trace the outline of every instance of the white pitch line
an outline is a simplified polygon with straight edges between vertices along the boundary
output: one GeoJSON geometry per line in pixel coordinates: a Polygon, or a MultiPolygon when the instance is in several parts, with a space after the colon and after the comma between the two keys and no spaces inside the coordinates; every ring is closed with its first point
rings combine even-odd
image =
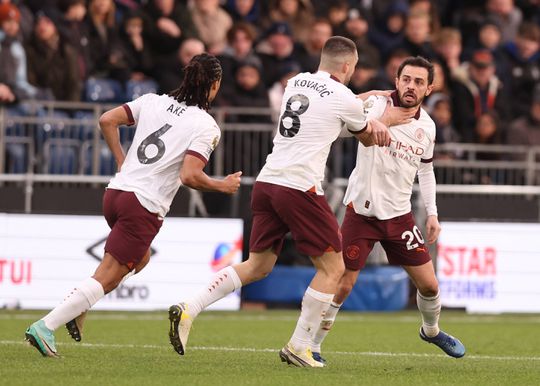
{"type": "MultiPolygon", "coordinates": [[[[522,324],[535,324],[540,323],[540,317],[535,316],[511,317],[500,317],[488,315],[484,316],[472,316],[468,315],[458,316],[448,316],[446,317],[442,316],[443,322],[463,324],[474,323],[499,324],[507,323],[522,324]]],[[[205,314],[201,314],[197,320],[212,320],[231,321],[235,322],[240,321],[297,321],[298,316],[273,315],[271,314],[257,315],[205,314]]],[[[104,311],[98,311],[98,313],[90,313],[89,317],[94,320],[123,320],[158,321],[167,320],[168,317],[165,310],[162,314],[134,315],[127,313],[100,313],[104,311]]],[[[360,315],[349,315],[345,314],[339,314],[338,322],[370,322],[389,321],[393,323],[412,323],[420,321],[420,315],[416,316],[392,316],[391,320],[386,317],[379,317],[375,315],[364,316],[360,315]]],[[[37,314],[17,314],[0,314],[0,320],[34,320],[40,316],[37,314]]]]}
{"type": "MultiPolygon", "coordinates": [[[[328,351],[325,354],[336,355],[365,356],[390,357],[418,357],[431,358],[435,357],[442,358],[448,358],[448,356],[441,354],[413,353],[367,352],[328,351]]],[[[61,343],[60,346],[95,348],[121,348],[171,350],[170,345],[155,345],[145,344],[141,345],[133,344],[117,344],[95,343],[61,343]]],[[[246,347],[230,347],[208,346],[194,346],[189,348],[190,350],[201,351],[214,351],[237,352],[270,353],[277,353],[278,349],[262,348],[262,349],[246,347]]],[[[508,360],[519,361],[540,361],[540,357],[535,356],[531,357],[517,356],[500,356],[478,355],[466,355],[465,359],[486,360],[500,360],[504,361],[508,360]]],[[[17,345],[28,344],[24,341],[0,340],[0,345],[17,345]]]]}

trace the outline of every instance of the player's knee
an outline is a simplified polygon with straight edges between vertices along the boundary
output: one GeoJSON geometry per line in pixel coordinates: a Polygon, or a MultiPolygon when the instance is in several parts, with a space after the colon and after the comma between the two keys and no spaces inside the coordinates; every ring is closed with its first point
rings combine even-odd
{"type": "Polygon", "coordinates": [[[353,281],[349,280],[341,280],[339,283],[338,288],[338,292],[340,296],[344,299],[345,298],[351,293],[355,283],[353,281]]]}
{"type": "Polygon", "coordinates": [[[434,282],[424,284],[419,286],[418,290],[422,296],[427,297],[432,297],[436,296],[439,292],[439,289],[438,284],[435,280],[434,282]]]}

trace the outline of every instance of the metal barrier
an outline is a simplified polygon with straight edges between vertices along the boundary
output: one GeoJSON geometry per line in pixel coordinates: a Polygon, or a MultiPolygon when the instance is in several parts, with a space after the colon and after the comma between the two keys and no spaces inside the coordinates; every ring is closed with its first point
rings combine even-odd
{"type": "MultiPolygon", "coordinates": [[[[0,182],[17,181],[25,184],[25,211],[31,211],[32,185],[36,182],[96,184],[108,181],[114,169],[114,160],[100,134],[98,124],[100,115],[115,105],[48,101],[26,101],[15,107],[0,106],[0,165],[0,182]],[[16,169],[13,157],[19,157],[16,169]]],[[[540,147],[466,144],[438,144],[435,149],[435,166],[439,192],[449,189],[458,194],[483,194],[487,193],[529,195],[540,196],[535,188],[525,188],[540,184],[540,147]]],[[[252,108],[228,107],[211,109],[212,113],[223,132],[222,139],[206,169],[208,174],[220,177],[242,169],[245,184],[249,184],[259,171],[271,149],[276,126],[271,120],[272,112],[269,108],[252,108]]],[[[341,137],[333,145],[328,164],[328,177],[339,190],[354,167],[358,143],[353,137],[341,137]]],[[[135,127],[120,127],[120,139],[125,149],[129,147],[135,131],[135,127]]],[[[203,202],[192,194],[197,204],[193,208],[204,214],[203,202]]],[[[332,201],[340,202],[338,190],[332,201]]]]}

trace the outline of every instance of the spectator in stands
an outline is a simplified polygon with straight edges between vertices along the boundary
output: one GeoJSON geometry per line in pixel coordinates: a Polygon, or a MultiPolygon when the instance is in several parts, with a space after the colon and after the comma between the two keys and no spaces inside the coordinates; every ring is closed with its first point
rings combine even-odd
{"type": "Polygon", "coordinates": [[[498,22],[498,21],[490,17],[484,18],[479,27],[476,38],[471,39],[472,43],[466,50],[463,56],[465,60],[469,60],[475,50],[482,49],[486,49],[490,51],[493,56],[496,66],[496,74],[505,84],[509,82],[509,74],[507,66],[507,60],[506,55],[503,49],[501,27],[498,22]]]}
{"type": "MultiPolygon", "coordinates": [[[[255,107],[269,107],[269,97],[263,82],[262,81],[262,67],[260,61],[256,58],[251,57],[245,59],[239,63],[235,72],[235,83],[233,88],[229,90],[223,90],[220,96],[216,99],[216,103],[220,106],[255,107]]],[[[260,115],[239,114],[227,117],[229,121],[245,123],[256,122],[269,122],[268,116],[260,115]]]]}
{"type": "Polygon", "coordinates": [[[513,118],[527,115],[532,101],[532,96],[534,87],[540,80],[540,27],[532,23],[524,22],[519,28],[518,34],[514,42],[505,44],[505,50],[508,60],[509,88],[512,96],[511,102],[513,118]]]}
{"type": "Polygon", "coordinates": [[[162,65],[170,64],[175,58],[182,40],[194,37],[198,37],[197,30],[194,25],[190,14],[185,5],[181,2],[173,0],[150,0],[144,7],[145,18],[144,31],[148,38],[149,45],[152,51],[152,55],[158,72],[162,65]]]}
{"type": "Polygon", "coordinates": [[[510,42],[514,40],[517,34],[518,28],[522,21],[523,17],[521,10],[514,5],[514,0],[486,0],[485,7],[487,16],[491,17],[497,21],[501,28],[503,43],[510,42]]]}
{"type": "Polygon", "coordinates": [[[435,57],[435,53],[431,44],[431,19],[429,14],[421,12],[411,13],[408,15],[404,32],[405,36],[403,41],[399,46],[410,52],[412,56],[421,56],[427,59],[432,59],[435,57]]]}
{"type": "Polygon", "coordinates": [[[348,13],[348,18],[344,25],[345,28],[344,35],[354,41],[358,49],[359,54],[366,55],[376,60],[379,60],[379,51],[369,42],[368,37],[369,25],[367,15],[359,8],[351,8],[348,13]]]}
{"type": "Polygon", "coordinates": [[[313,74],[317,70],[322,49],[325,43],[332,35],[332,27],[327,19],[316,19],[313,23],[309,31],[307,39],[303,45],[299,46],[296,55],[303,71],[312,72],[313,74]]]}
{"type": "Polygon", "coordinates": [[[58,0],[58,7],[60,14],[57,21],[57,27],[61,37],[67,41],[75,50],[77,54],[77,61],[79,69],[79,75],[82,81],[87,78],[90,65],[90,53],[88,25],[85,21],[85,17],[87,12],[86,0],[58,0]]]}
{"type": "Polygon", "coordinates": [[[436,143],[451,143],[460,142],[461,139],[458,133],[453,126],[452,119],[452,107],[448,95],[442,93],[438,93],[429,97],[431,98],[424,105],[424,107],[435,123],[436,127],[436,143]]]}
{"type": "Polygon", "coordinates": [[[193,21],[198,33],[199,37],[206,46],[209,53],[216,55],[221,54],[225,48],[227,43],[227,31],[231,28],[233,23],[230,15],[225,10],[220,7],[219,0],[194,0],[190,9],[193,21]]]}
{"type": "Polygon", "coordinates": [[[19,12],[19,29],[17,35],[17,39],[22,43],[26,42],[33,34],[34,22],[34,15],[32,11],[24,4],[27,1],[13,0],[0,0],[0,4],[12,4],[16,6],[19,12]]]}
{"type": "Polygon", "coordinates": [[[510,126],[509,129],[506,142],[513,145],[521,145],[540,146],[540,84],[537,84],[534,90],[532,101],[528,114],[513,121],[510,126]]]}
{"type": "Polygon", "coordinates": [[[269,4],[269,18],[267,25],[279,22],[287,23],[291,28],[295,40],[301,43],[307,42],[310,28],[315,18],[313,7],[310,0],[272,0],[269,4]]]}
{"type": "Polygon", "coordinates": [[[268,30],[265,35],[265,39],[261,43],[257,45],[256,49],[262,61],[263,67],[264,84],[267,89],[279,80],[284,68],[294,63],[299,64],[295,54],[296,50],[290,27],[285,23],[274,23],[268,30]]]}
{"type": "Polygon", "coordinates": [[[28,62],[28,78],[30,83],[37,87],[51,91],[54,98],[58,100],[75,101],[80,101],[82,87],[77,60],[77,54],[75,50],[58,32],[55,21],[50,14],[40,10],[36,16],[34,33],[29,43],[26,47],[28,62]]]}
{"type": "Polygon", "coordinates": [[[454,77],[463,77],[463,69],[461,66],[462,40],[461,34],[459,30],[454,28],[446,27],[439,30],[440,31],[433,36],[433,46],[437,55],[442,61],[448,72],[454,77]]]}
{"type": "Polygon", "coordinates": [[[501,119],[506,122],[510,115],[509,109],[510,101],[507,92],[500,81],[495,74],[495,63],[492,54],[487,50],[476,50],[469,63],[466,78],[458,81],[455,86],[454,90],[453,101],[454,123],[457,130],[465,141],[470,139],[477,120],[482,114],[494,111],[498,112],[501,119]]]}
{"type": "Polygon", "coordinates": [[[347,0],[331,0],[329,2],[326,14],[323,16],[327,17],[332,27],[332,36],[339,35],[343,36],[344,30],[344,25],[348,17],[349,4],[348,4],[347,0]]]}
{"type": "Polygon", "coordinates": [[[88,12],[86,21],[89,32],[90,63],[89,76],[109,78],[115,78],[118,70],[122,70],[125,66],[119,53],[119,37],[115,19],[115,6],[112,0],[90,0],[88,7],[88,12]]]}
{"type": "MultiPolygon", "coordinates": [[[[404,31],[408,13],[408,6],[406,1],[400,0],[390,2],[381,11],[382,15],[380,16],[375,15],[374,22],[368,32],[369,39],[373,45],[379,49],[383,60],[387,60],[388,56],[399,46],[403,40],[404,35],[404,31]]],[[[382,3],[378,6],[382,8],[382,3]]]]}
{"type": "Polygon", "coordinates": [[[402,49],[398,49],[391,53],[386,62],[383,70],[379,71],[379,73],[372,81],[372,89],[385,90],[393,90],[395,87],[395,79],[397,75],[397,71],[400,65],[407,57],[411,56],[409,52],[402,49]]]}
{"type": "Polygon", "coordinates": [[[0,103],[13,103],[21,99],[30,98],[36,96],[37,90],[27,82],[27,69],[26,54],[22,45],[17,39],[19,28],[20,13],[18,9],[15,5],[8,3],[0,4],[0,103]]]}
{"type": "Polygon", "coordinates": [[[154,73],[154,77],[158,83],[160,93],[167,93],[174,89],[176,86],[182,82],[184,76],[183,69],[190,61],[195,56],[205,52],[205,47],[203,42],[195,38],[188,38],[183,41],[178,50],[177,54],[172,60],[158,68],[154,73]]]}
{"type": "MultiPolygon", "coordinates": [[[[500,122],[495,111],[481,114],[478,118],[474,127],[474,131],[472,136],[467,142],[483,145],[503,144],[500,128],[500,122]]],[[[478,170],[465,171],[462,176],[462,182],[472,184],[497,184],[500,180],[500,171],[493,169],[480,169],[478,170]]],[[[495,161],[500,160],[500,154],[488,151],[476,151],[476,159],[484,161],[495,161]]]]}
{"type": "Polygon", "coordinates": [[[379,66],[379,60],[361,52],[360,51],[358,61],[354,72],[351,78],[350,82],[348,86],[355,94],[360,94],[375,89],[373,83],[377,75],[377,73],[379,66]]]}
{"type": "Polygon", "coordinates": [[[120,34],[122,55],[126,65],[124,81],[132,80],[139,81],[151,77],[153,66],[153,61],[152,54],[148,42],[144,33],[144,22],[142,14],[138,11],[130,11],[125,16],[120,34]]]}
{"type": "Polygon", "coordinates": [[[255,52],[253,47],[256,36],[256,32],[250,23],[243,22],[236,22],[227,33],[228,46],[224,50],[222,55],[218,56],[223,70],[222,85],[222,92],[233,88],[236,69],[239,63],[245,59],[253,57],[253,60],[260,60],[255,52]]]}
{"type": "Polygon", "coordinates": [[[430,23],[430,30],[432,34],[438,33],[441,27],[440,16],[436,4],[437,2],[430,0],[409,0],[409,13],[414,14],[421,13],[429,15],[430,23]]]}
{"type": "Polygon", "coordinates": [[[260,21],[260,8],[261,8],[259,0],[227,0],[226,7],[227,10],[233,19],[234,22],[242,22],[249,23],[255,28],[257,27],[260,21]]]}

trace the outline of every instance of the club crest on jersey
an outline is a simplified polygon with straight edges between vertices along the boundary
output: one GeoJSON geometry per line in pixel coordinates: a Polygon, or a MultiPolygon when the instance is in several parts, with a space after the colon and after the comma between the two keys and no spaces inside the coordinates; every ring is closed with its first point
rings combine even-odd
{"type": "Polygon", "coordinates": [[[421,128],[417,128],[415,132],[415,137],[418,141],[422,141],[423,140],[425,135],[423,130],[421,128]]]}
{"type": "Polygon", "coordinates": [[[212,145],[211,146],[214,151],[217,146],[219,141],[219,137],[217,136],[215,136],[212,142],[212,145]]]}
{"type": "Polygon", "coordinates": [[[364,108],[367,109],[372,108],[374,104],[374,101],[372,100],[366,100],[368,101],[364,102],[364,108]]]}

